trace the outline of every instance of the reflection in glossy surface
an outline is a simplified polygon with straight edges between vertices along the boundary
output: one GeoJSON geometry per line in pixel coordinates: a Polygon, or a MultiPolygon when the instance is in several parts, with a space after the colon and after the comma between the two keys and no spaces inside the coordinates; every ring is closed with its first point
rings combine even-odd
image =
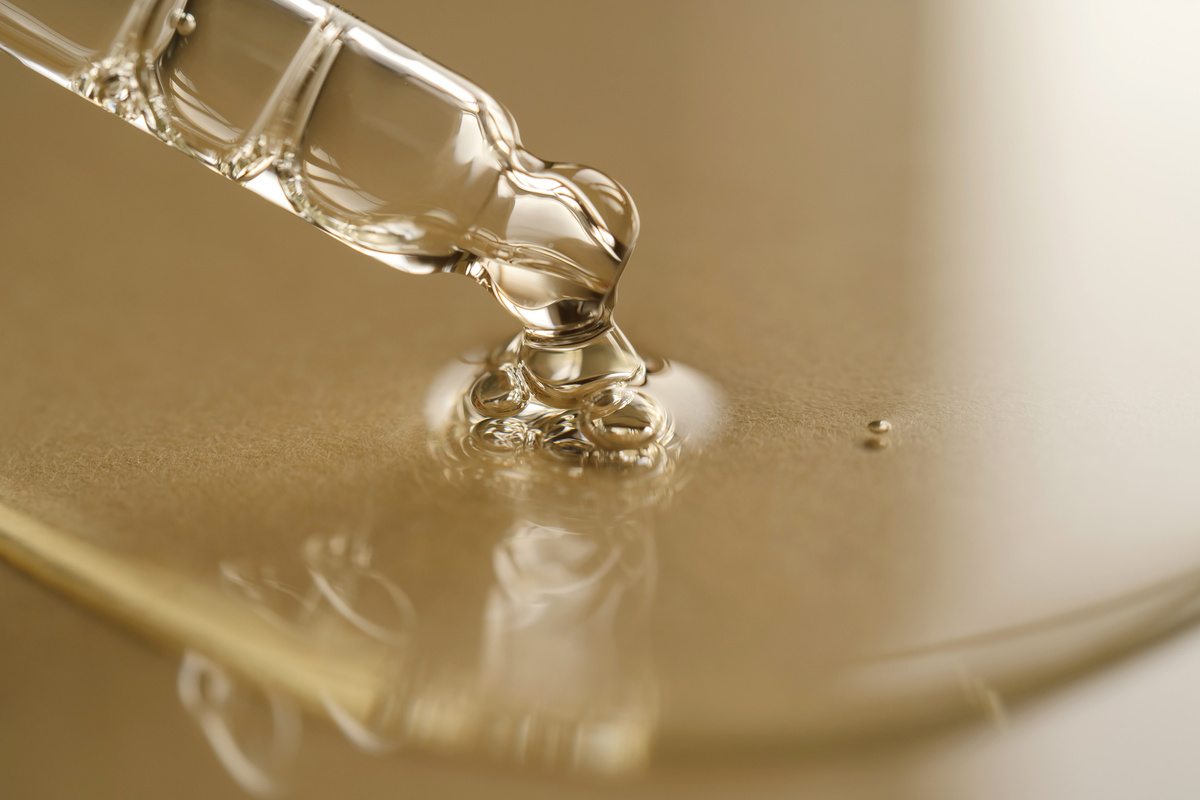
{"type": "Polygon", "coordinates": [[[458,432],[445,431],[438,448],[457,454],[445,462],[448,476],[457,481],[487,481],[512,504],[513,523],[492,535],[490,585],[476,614],[481,623],[476,657],[464,659],[433,649],[421,633],[421,613],[398,582],[374,565],[367,535],[311,536],[296,553],[280,552],[271,564],[226,559],[220,567],[218,592],[184,573],[103,552],[5,510],[0,516],[0,551],[8,559],[132,626],[186,650],[177,681],[180,699],[231,776],[247,791],[265,796],[284,788],[299,744],[301,709],[329,718],[359,750],[383,754],[401,746],[473,752],[525,764],[606,773],[623,773],[645,764],[658,710],[645,626],[655,575],[652,525],[647,504],[664,502],[672,469],[659,460],[647,494],[634,474],[624,474],[603,489],[580,480],[586,509],[566,497],[526,492],[526,481],[560,468],[558,464],[524,462],[514,482],[512,460],[479,454],[458,432]]]}
{"type": "MultiPolygon", "coordinates": [[[[1191,620],[1185,583],[1133,600],[1128,594],[1196,564],[1195,454],[1196,315],[1187,311],[1195,279],[1196,81],[1195,14],[1186,3],[1017,0],[1001,4],[858,2],[611,4],[572,7],[523,1],[519,20],[505,4],[472,3],[470,26],[443,4],[377,4],[371,16],[500,90],[546,153],[579,153],[630,178],[650,225],[622,296],[621,322],[645,342],[721,378],[730,396],[726,436],[654,525],[658,570],[651,626],[659,699],[657,764],[725,762],[731,752],[811,753],[846,734],[910,733],[915,720],[982,718],[998,696],[1015,731],[1075,692],[1024,709],[1018,700],[1073,664],[1082,670],[1191,620]],[[569,18],[579,22],[571,71],[549,70],[542,50],[569,18]],[[829,691],[863,654],[914,654],[873,663],[876,682],[829,691]],[[1111,600],[1141,613],[1097,613],[1068,637],[1063,614],[1111,600]],[[892,420],[891,448],[865,452],[868,420],[892,420]],[[812,714],[813,698],[832,698],[827,716],[812,714]],[[596,120],[597,103],[626,111],[596,120]]],[[[412,598],[432,652],[476,670],[497,545],[516,518],[464,482],[454,492],[413,421],[430,374],[457,350],[508,333],[489,298],[456,280],[412,280],[369,265],[170,154],[1,60],[12,116],[79,133],[95,150],[65,152],[41,130],[5,130],[10,151],[54,159],[56,170],[20,157],[5,167],[6,258],[0,316],[4,501],[107,553],[165,564],[215,589],[221,561],[278,564],[302,586],[301,545],[311,535],[370,530],[374,565],[412,598]],[[170,255],[169,264],[108,246],[130,216],[147,221],[137,252],[170,255]]],[[[12,683],[3,703],[17,786],[58,797],[59,774],[93,782],[123,764],[122,796],[219,797],[228,785],[169,689],[175,668],[6,571],[0,589],[31,617],[4,615],[12,683]],[[115,726],[111,699],[149,726],[115,726]]],[[[904,764],[891,786],[844,795],[957,798],[1037,780],[1050,754],[1105,740],[1103,765],[1084,750],[1076,762],[1140,785],[1158,768],[1161,745],[1176,747],[1185,768],[1190,683],[1179,669],[1172,700],[1160,686],[1133,744],[1113,737],[1123,713],[1043,737],[1019,765],[1004,757],[970,786],[917,791],[904,764]]],[[[308,731],[297,790],[314,798],[393,795],[417,775],[436,775],[415,796],[600,797],[600,789],[447,768],[433,760],[361,758],[340,736],[308,731]]],[[[804,758],[817,786],[790,792],[757,771],[706,770],[628,787],[631,796],[823,796],[826,759],[804,758]]]]}
{"type": "MultiPolygon", "coordinates": [[[[221,567],[221,581],[228,594],[279,629],[305,632],[320,649],[334,651],[355,650],[361,641],[384,651],[379,677],[387,698],[376,698],[370,708],[347,708],[335,692],[323,692],[320,697],[325,715],[359,748],[369,753],[387,753],[400,744],[384,731],[373,730],[373,717],[379,705],[394,706],[397,694],[411,686],[413,636],[417,618],[410,599],[391,580],[371,568],[370,547],[362,537],[338,535],[326,538],[312,537],[304,544],[298,575],[284,577],[275,567],[225,561],[221,567]]],[[[179,698],[200,727],[218,759],[242,788],[256,795],[276,795],[286,787],[299,747],[302,724],[298,702],[270,685],[258,685],[238,679],[225,668],[190,650],[179,667],[179,698]],[[239,735],[238,718],[254,700],[266,700],[272,722],[267,729],[239,735]]]]}
{"type": "Polygon", "coordinates": [[[302,722],[296,705],[288,698],[270,689],[255,690],[237,682],[225,669],[194,651],[187,651],[184,656],[178,675],[177,685],[180,701],[199,727],[217,757],[233,779],[246,791],[257,796],[273,796],[283,789],[283,775],[299,749],[302,722]],[[253,721],[248,725],[244,718],[262,714],[264,704],[267,718],[265,729],[254,729],[253,721]]]}
{"type": "MultiPolygon", "coordinates": [[[[451,366],[436,383],[428,402],[434,451],[443,466],[443,479],[465,492],[482,483],[500,506],[511,509],[512,523],[496,534],[475,657],[466,661],[437,652],[421,634],[420,610],[396,580],[374,564],[371,542],[388,532],[309,537],[298,554],[279,554],[277,563],[222,562],[219,576],[226,596],[282,633],[299,636],[320,653],[374,652],[376,693],[367,703],[347,704],[339,691],[317,690],[323,712],[358,749],[382,755],[402,746],[475,752],[523,764],[615,775],[642,768],[648,757],[658,718],[658,692],[650,656],[647,625],[656,575],[653,518],[670,501],[683,449],[696,450],[715,423],[714,389],[699,376],[682,366],[662,367],[639,393],[677,412],[654,439],[594,450],[573,412],[524,412],[524,418],[485,418],[474,406],[471,389],[492,364],[451,366]]],[[[180,667],[179,697],[232,777],[247,791],[263,796],[284,788],[300,734],[300,703],[273,685],[242,676],[191,650],[180,667]],[[270,724],[242,734],[239,720],[256,701],[267,708],[270,724]]],[[[608,414],[627,413],[628,402],[613,401],[608,414]]]]}

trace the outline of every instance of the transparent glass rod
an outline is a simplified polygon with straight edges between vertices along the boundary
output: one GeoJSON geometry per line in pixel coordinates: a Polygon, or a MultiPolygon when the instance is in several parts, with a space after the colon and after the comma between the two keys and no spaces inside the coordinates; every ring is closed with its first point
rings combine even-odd
{"type": "Polygon", "coordinates": [[[26,0],[20,6],[0,0],[0,47],[31,68],[374,258],[409,273],[456,272],[479,280],[521,322],[531,340],[564,345],[587,340],[609,329],[616,284],[637,238],[638,217],[632,200],[619,184],[592,168],[540,160],[521,147],[515,122],[505,108],[467,80],[341,10],[318,0],[133,0],[95,0],[67,5],[58,0],[26,0]]]}

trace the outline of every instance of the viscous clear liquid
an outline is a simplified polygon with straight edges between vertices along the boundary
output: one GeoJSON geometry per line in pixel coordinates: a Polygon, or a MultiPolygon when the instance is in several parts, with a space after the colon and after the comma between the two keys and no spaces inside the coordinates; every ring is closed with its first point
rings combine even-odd
{"type": "Polygon", "coordinates": [[[545,162],[522,149],[515,122],[505,108],[468,81],[332,5],[306,0],[106,0],[80,13],[53,0],[28,0],[20,6],[0,0],[0,46],[33,68],[359,250],[395,268],[412,273],[452,272],[467,275],[484,285],[525,329],[512,348],[516,397],[527,391],[552,408],[582,407],[584,398],[616,383],[639,384],[645,366],[611,319],[617,282],[634,245],[639,225],[635,205],[621,186],[599,171],[578,165],[545,162]]]}

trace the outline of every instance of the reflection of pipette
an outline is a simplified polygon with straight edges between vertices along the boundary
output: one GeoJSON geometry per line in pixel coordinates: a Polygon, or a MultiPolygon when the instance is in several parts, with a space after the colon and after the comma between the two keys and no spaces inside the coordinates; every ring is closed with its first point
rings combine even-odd
{"type": "Polygon", "coordinates": [[[356,248],[406,273],[455,272],[478,279],[521,322],[532,341],[574,346],[609,329],[616,284],[638,234],[638,217],[631,199],[617,183],[591,168],[544,162],[522,149],[512,116],[487,94],[454,73],[342,11],[317,0],[134,0],[124,13],[93,7],[69,20],[40,19],[0,0],[0,47],[31,67],[356,248]],[[78,41],[57,31],[73,30],[78,41]]]}
{"type": "MultiPolygon", "coordinates": [[[[696,447],[713,426],[714,387],[685,367],[661,365],[639,391],[615,390],[608,406],[577,412],[532,408],[501,420],[484,414],[465,390],[494,372],[495,360],[484,364],[450,366],[432,389],[427,410],[438,470],[424,470],[440,488],[468,494],[481,486],[512,518],[492,547],[490,581],[483,607],[478,661],[451,656],[419,635],[421,610],[405,590],[396,564],[374,564],[369,538],[367,533],[310,538],[302,549],[304,570],[288,569],[286,552],[274,563],[224,561],[220,572],[227,591],[261,619],[320,639],[329,650],[387,648],[384,667],[390,691],[369,709],[343,707],[335,694],[326,696],[324,712],[359,749],[378,754],[404,745],[442,751],[477,752],[520,763],[606,774],[628,773],[647,761],[658,719],[658,692],[651,661],[648,625],[656,575],[653,509],[668,502],[678,484],[681,450],[696,447]],[[622,449],[602,449],[592,438],[619,435],[622,449]],[[657,409],[649,429],[637,427],[638,409],[657,409]]],[[[180,671],[181,697],[234,779],[253,791],[285,781],[287,758],[252,761],[239,744],[236,716],[255,706],[274,723],[251,730],[269,734],[255,749],[271,754],[287,753],[301,723],[281,712],[289,702],[268,684],[254,684],[213,661],[187,657],[180,671]],[[203,674],[227,691],[206,698],[195,686],[203,674]]]]}

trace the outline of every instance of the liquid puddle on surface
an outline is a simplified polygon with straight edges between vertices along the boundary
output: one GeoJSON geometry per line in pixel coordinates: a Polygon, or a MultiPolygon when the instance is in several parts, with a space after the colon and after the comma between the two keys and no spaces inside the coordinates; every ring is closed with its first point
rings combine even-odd
{"type": "MultiPolygon", "coordinates": [[[[481,282],[519,320],[526,333],[470,364],[449,367],[427,398],[426,421],[440,432],[434,457],[447,484],[484,485],[515,513],[494,552],[495,592],[489,590],[491,686],[527,691],[520,674],[554,677],[539,643],[572,629],[564,620],[591,599],[642,593],[651,529],[635,518],[645,504],[663,504],[677,485],[682,441],[702,441],[706,413],[688,414],[680,397],[712,410],[702,389],[640,356],[611,320],[616,285],[637,237],[637,212],[621,188],[593,169],[543,162],[523,151],[508,112],[467,82],[334,8],[315,2],[137,2],[114,26],[122,30],[114,45],[91,49],[41,34],[9,4],[0,4],[0,44],[27,64],[384,264],[412,273],[457,272],[481,282]],[[577,516],[530,505],[529,495],[547,485],[571,487],[565,509],[607,509],[624,531],[572,528],[577,516]],[[535,607],[564,615],[542,626],[522,627],[535,607]],[[570,545],[595,544],[584,559],[570,545]],[[567,584],[581,591],[554,595],[567,584]]],[[[389,588],[376,578],[388,563],[334,537],[326,545],[280,556],[304,562],[301,585],[319,599],[283,614],[260,606],[230,622],[229,632],[250,631],[235,643],[261,655],[267,643],[307,665],[329,645],[288,650],[285,637],[245,622],[275,614],[291,636],[308,613],[338,645],[355,644],[389,665],[359,682],[291,687],[304,705],[334,716],[347,736],[367,749],[391,747],[399,717],[368,720],[351,689],[364,684],[448,710],[447,723],[420,714],[426,743],[444,745],[454,723],[485,720],[493,695],[471,710],[475,688],[400,685],[390,659],[406,659],[408,608],[394,588],[413,591],[400,577],[389,588]],[[357,602],[373,589],[383,616],[369,616],[357,602]],[[328,704],[315,689],[334,693],[328,704]]],[[[232,646],[224,663],[186,658],[179,691],[186,709],[209,720],[225,695],[218,668],[245,679],[246,659],[232,646]]],[[[625,750],[609,766],[636,763],[658,713],[639,672],[623,713],[625,750]]],[[[908,447],[882,426],[862,428],[865,418],[847,427],[846,440],[887,452],[869,457],[873,466],[898,461],[908,447]]],[[[1101,642],[1154,629],[1153,613],[1119,625],[1097,615],[1093,635],[1078,634],[1080,654],[1101,642]]],[[[230,562],[221,576],[222,592],[272,599],[254,565],[230,562]]],[[[769,582],[780,548],[755,561],[750,586],[766,597],[796,599],[769,582]]],[[[548,742],[573,730],[569,713],[541,729],[527,752],[553,756],[548,742]]],[[[737,561],[741,553],[692,538],[685,549],[709,556],[702,566],[737,561]]],[[[973,675],[965,679],[992,708],[1007,684],[973,675]]],[[[1186,586],[1172,595],[1154,608],[1181,608],[1195,596],[1186,586]]],[[[733,524],[711,538],[754,546],[733,524]]],[[[113,591],[130,591],[140,576],[116,570],[113,591]]],[[[369,659],[331,664],[357,680],[369,659]]],[[[946,646],[946,660],[956,660],[967,646],[987,649],[991,642],[946,646]]],[[[516,740],[524,708],[501,720],[516,740]]],[[[780,527],[791,548],[813,532],[780,527]]],[[[1071,638],[1055,628],[1034,633],[1061,646],[1071,638]]],[[[798,493],[803,476],[786,473],[778,487],[798,493]]],[[[905,417],[896,417],[899,434],[914,435],[905,417]]],[[[726,636],[743,626],[713,627],[726,636]]],[[[937,709],[936,698],[912,705],[937,709]]],[[[589,642],[571,639],[586,656],[589,642]]],[[[279,713],[281,730],[293,718],[279,713]]]]}
{"type": "Polygon", "coordinates": [[[496,545],[479,675],[441,667],[414,637],[418,616],[402,585],[372,566],[371,544],[360,536],[318,536],[272,562],[221,561],[218,586],[171,574],[172,597],[160,596],[161,569],[70,542],[35,524],[18,564],[184,652],[178,678],[179,699],[232,777],[252,795],[277,792],[297,755],[303,708],[331,720],[355,747],[385,753],[405,743],[438,750],[501,751],[502,758],[602,773],[628,772],[644,766],[657,723],[657,697],[644,626],[656,573],[650,509],[665,506],[675,490],[682,451],[698,447],[717,427],[718,391],[690,368],[653,358],[648,366],[612,319],[616,286],[638,236],[638,211],[621,185],[591,167],[542,161],[522,148],[512,115],[476,86],[335,7],[305,0],[140,0],[130,5],[110,46],[90,53],[6,4],[0,5],[0,47],[72,91],[381,262],[410,274],[459,273],[481,283],[522,326],[521,334],[475,363],[454,363],[434,381],[424,412],[447,491],[484,492],[514,520],[496,545]]]}

